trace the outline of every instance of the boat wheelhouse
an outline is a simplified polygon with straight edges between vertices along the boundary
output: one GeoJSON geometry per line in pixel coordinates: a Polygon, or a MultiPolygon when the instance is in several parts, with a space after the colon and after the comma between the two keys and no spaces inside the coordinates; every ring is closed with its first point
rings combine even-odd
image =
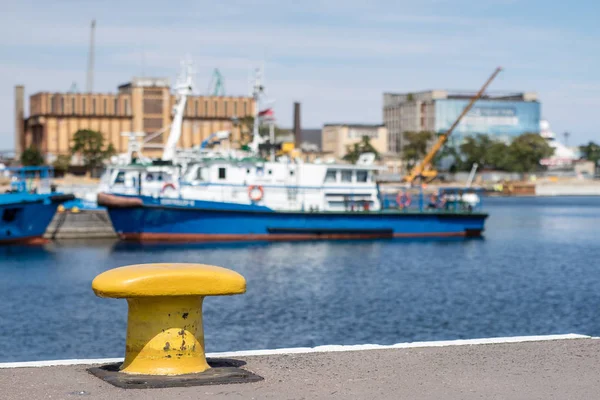
{"type": "Polygon", "coordinates": [[[354,207],[369,210],[381,210],[376,179],[377,172],[383,168],[370,164],[320,164],[285,161],[272,162],[254,159],[242,160],[237,161],[217,160],[190,165],[184,174],[181,183],[179,197],[186,199],[261,205],[275,210],[292,211],[343,211],[354,207]]]}
{"type": "Polygon", "coordinates": [[[59,205],[64,202],[74,199],[73,195],[55,192],[50,180],[53,175],[53,167],[22,167],[20,168],[7,168],[0,170],[4,176],[10,179],[10,189],[4,193],[0,195],[0,244],[25,243],[31,244],[43,242],[43,236],[59,205]]]}

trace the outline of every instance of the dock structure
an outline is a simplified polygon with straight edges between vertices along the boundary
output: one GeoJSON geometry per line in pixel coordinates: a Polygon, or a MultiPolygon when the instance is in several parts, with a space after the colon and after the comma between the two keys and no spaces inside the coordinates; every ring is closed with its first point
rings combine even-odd
{"type": "Polygon", "coordinates": [[[116,239],[117,237],[109,217],[105,210],[84,210],[77,212],[67,211],[57,212],[47,229],[44,238],[49,239],[116,239]]]}
{"type": "Polygon", "coordinates": [[[112,400],[116,398],[139,399],[197,399],[201,398],[222,399],[236,398],[277,399],[446,399],[588,399],[597,398],[600,388],[597,366],[600,362],[600,341],[592,337],[580,335],[547,336],[401,344],[389,346],[366,345],[362,346],[327,346],[311,349],[289,349],[207,354],[208,359],[222,357],[246,363],[242,368],[262,376],[264,380],[252,383],[153,389],[121,389],[99,379],[86,371],[91,366],[120,360],[74,360],[50,362],[12,363],[0,364],[0,394],[6,399],[37,398],[69,399],[76,398],[112,400]]]}

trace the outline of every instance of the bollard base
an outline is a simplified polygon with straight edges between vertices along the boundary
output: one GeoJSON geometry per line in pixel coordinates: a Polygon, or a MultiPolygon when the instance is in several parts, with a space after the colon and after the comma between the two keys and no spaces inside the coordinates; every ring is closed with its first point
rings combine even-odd
{"type": "Polygon", "coordinates": [[[142,389],[159,388],[182,387],[243,383],[256,382],[265,379],[239,367],[245,365],[245,362],[239,360],[225,359],[207,359],[210,369],[201,373],[171,376],[143,375],[133,375],[124,373],[119,371],[120,363],[111,364],[87,369],[88,372],[114,386],[125,389],[142,389]]]}

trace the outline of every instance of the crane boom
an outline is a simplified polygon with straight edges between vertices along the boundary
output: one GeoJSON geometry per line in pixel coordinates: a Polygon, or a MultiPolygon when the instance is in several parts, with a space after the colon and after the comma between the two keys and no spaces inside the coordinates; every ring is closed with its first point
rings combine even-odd
{"type": "Polygon", "coordinates": [[[409,175],[404,178],[405,182],[411,183],[419,176],[422,174],[425,169],[431,162],[437,153],[443,146],[453,131],[463,118],[469,111],[477,100],[481,97],[487,88],[503,68],[498,67],[481,88],[477,94],[471,98],[469,103],[451,126],[446,132],[439,136],[436,142],[421,162],[413,168],[409,175]]]}

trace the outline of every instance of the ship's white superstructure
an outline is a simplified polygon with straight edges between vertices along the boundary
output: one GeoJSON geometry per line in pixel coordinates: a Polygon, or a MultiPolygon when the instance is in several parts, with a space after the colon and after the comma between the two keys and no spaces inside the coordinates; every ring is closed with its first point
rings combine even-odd
{"type": "Polygon", "coordinates": [[[569,167],[580,158],[577,152],[557,141],[555,133],[550,128],[549,121],[543,120],[540,123],[540,134],[554,150],[554,154],[549,158],[541,160],[540,164],[550,167],[569,167]]]}
{"type": "Polygon", "coordinates": [[[259,146],[267,141],[259,135],[259,125],[264,114],[272,126],[274,122],[270,112],[260,112],[262,106],[273,101],[265,101],[261,70],[257,69],[252,94],[256,104],[255,108],[253,132],[248,151],[232,149],[229,141],[230,131],[215,132],[198,146],[188,149],[176,149],[181,133],[181,125],[187,97],[193,91],[192,66],[185,62],[175,88],[176,98],[173,121],[160,163],[153,162],[142,155],[144,137],[136,133],[124,133],[129,139],[130,143],[127,154],[115,158],[102,177],[98,192],[121,194],[158,196],[246,204],[257,204],[278,210],[329,210],[362,209],[379,210],[381,206],[376,180],[376,173],[383,168],[373,164],[375,158],[370,154],[363,154],[357,164],[334,164],[318,162],[308,163],[286,156],[275,157],[272,149],[268,160],[259,157],[259,146]]]}
{"type": "Polygon", "coordinates": [[[189,167],[182,180],[180,192],[181,198],[188,199],[262,205],[276,210],[295,211],[341,211],[353,209],[379,210],[381,206],[376,180],[376,173],[382,168],[372,164],[362,165],[305,163],[291,161],[285,162],[279,161],[275,162],[255,160],[214,160],[209,162],[196,164],[189,167]]]}

